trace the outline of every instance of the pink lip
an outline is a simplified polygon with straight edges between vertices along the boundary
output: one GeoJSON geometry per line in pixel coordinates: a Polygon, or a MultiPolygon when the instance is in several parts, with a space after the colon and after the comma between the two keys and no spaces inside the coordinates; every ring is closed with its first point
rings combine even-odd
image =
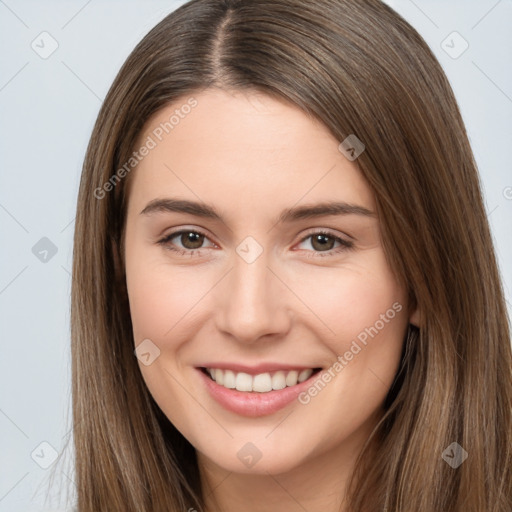
{"type": "MultiPolygon", "coordinates": [[[[281,390],[276,390],[264,393],[252,392],[241,392],[234,389],[228,389],[218,384],[205,374],[201,369],[197,368],[198,372],[211,396],[221,405],[226,409],[237,414],[248,417],[258,417],[272,414],[282,409],[298,398],[298,395],[312,384],[312,382],[321,372],[315,374],[305,381],[294,386],[288,387],[281,390]]],[[[259,369],[257,372],[250,374],[262,373],[259,369]]],[[[223,366],[212,366],[215,368],[220,368],[223,366]]],[[[230,365],[229,369],[234,368],[234,365],[230,365]]]]}

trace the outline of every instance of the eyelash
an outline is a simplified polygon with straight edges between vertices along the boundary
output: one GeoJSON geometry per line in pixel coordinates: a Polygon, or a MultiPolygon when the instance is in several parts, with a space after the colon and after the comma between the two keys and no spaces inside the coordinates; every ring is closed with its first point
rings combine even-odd
{"type": "MultiPolygon", "coordinates": [[[[354,246],[353,242],[341,238],[325,230],[311,232],[300,240],[299,244],[316,235],[322,235],[330,237],[340,244],[340,246],[326,251],[307,251],[313,254],[311,254],[306,257],[326,257],[333,256],[345,251],[351,250],[354,246]]],[[[196,253],[200,253],[203,248],[193,249],[183,249],[174,247],[170,242],[173,238],[186,233],[192,233],[201,235],[208,239],[208,236],[199,230],[187,229],[185,230],[180,230],[169,234],[157,242],[158,244],[163,246],[167,249],[184,256],[189,255],[191,256],[196,253]]]]}

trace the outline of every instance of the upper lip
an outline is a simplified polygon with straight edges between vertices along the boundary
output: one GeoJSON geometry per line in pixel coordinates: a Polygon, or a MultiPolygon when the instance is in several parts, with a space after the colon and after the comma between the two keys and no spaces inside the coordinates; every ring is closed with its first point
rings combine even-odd
{"type": "Polygon", "coordinates": [[[284,371],[292,371],[294,370],[299,371],[309,369],[314,369],[319,368],[319,366],[305,365],[294,365],[282,363],[263,363],[256,365],[246,365],[237,363],[215,362],[208,362],[210,363],[205,363],[199,366],[199,368],[210,368],[226,370],[231,370],[236,373],[243,372],[252,375],[256,375],[264,373],[268,373],[281,370],[284,371]]]}

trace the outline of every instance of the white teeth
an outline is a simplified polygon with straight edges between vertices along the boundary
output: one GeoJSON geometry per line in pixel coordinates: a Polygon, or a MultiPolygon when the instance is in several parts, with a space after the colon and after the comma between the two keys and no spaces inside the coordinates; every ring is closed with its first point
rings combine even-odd
{"type": "Polygon", "coordinates": [[[225,370],[225,371],[216,369],[218,370],[215,370],[215,376],[217,376],[217,371],[223,372],[223,381],[222,385],[227,388],[232,389],[234,389],[236,386],[235,374],[230,370],[225,370]]]}
{"type": "Polygon", "coordinates": [[[306,380],[312,375],[313,371],[312,369],[307,369],[301,371],[298,377],[298,382],[300,383],[306,380]]]}
{"type": "Polygon", "coordinates": [[[272,388],[273,390],[277,390],[284,389],[286,386],[286,380],[285,375],[283,371],[278,371],[273,375],[272,380],[272,388]]]}
{"type": "Polygon", "coordinates": [[[259,374],[253,377],[252,390],[258,392],[267,392],[272,390],[272,379],[269,373],[262,373],[264,374],[259,374]]]}
{"type": "Polygon", "coordinates": [[[241,372],[236,375],[236,386],[235,386],[238,391],[252,391],[252,379],[251,375],[244,373],[241,372]]]}
{"type": "Polygon", "coordinates": [[[288,372],[288,373],[286,377],[286,386],[290,386],[295,385],[298,381],[298,371],[294,371],[296,370],[288,372]]]}
{"type": "Polygon", "coordinates": [[[216,368],[207,368],[207,372],[216,383],[230,389],[234,389],[244,392],[257,392],[262,393],[274,390],[279,390],[296,385],[308,379],[313,373],[313,369],[307,369],[300,371],[295,370],[287,371],[279,370],[272,375],[269,373],[262,373],[253,376],[243,372],[236,373],[230,370],[224,370],[216,368]]]}
{"type": "Polygon", "coordinates": [[[211,372],[213,373],[212,377],[215,381],[221,385],[223,385],[224,379],[223,371],[219,369],[215,369],[211,372]]]}

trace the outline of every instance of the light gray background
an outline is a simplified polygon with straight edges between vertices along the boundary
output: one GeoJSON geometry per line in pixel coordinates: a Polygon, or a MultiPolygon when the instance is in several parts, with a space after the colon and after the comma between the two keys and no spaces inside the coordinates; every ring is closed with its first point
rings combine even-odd
{"type": "MultiPolygon", "coordinates": [[[[121,64],[147,31],[184,1],[43,1],[0,0],[0,107],[1,111],[0,166],[0,230],[2,242],[0,274],[0,324],[2,333],[0,359],[0,512],[65,510],[64,505],[43,504],[51,470],[57,466],[55,492],[73,479],[71,451],[62,464],[40,467],[52,462],[52,446],[59,454],[70,434],[69,292],[75,205],[83,156],[100,104],[121,64]],[[37,258],[31,249],[45,236],[57,247],[57,254],[40,252],[37,258]],[[57,50],[45,60],[31,48],[32,41],[40,53],[51,48],[52,38],[59,44],[57,50]],[[39,36],[44,30],[52,36],[39,36]]],[[[479,0],[467,1],[391,0],[387,1],[421,33],[440,60],[455,90],[480,170],[490,222],[494,235],[510,311],[512,280],[512,60],[512,0],[479,0]],[[452,32],[457,31],[470,47],[456,59],[465,42],[452,32]]]]}

